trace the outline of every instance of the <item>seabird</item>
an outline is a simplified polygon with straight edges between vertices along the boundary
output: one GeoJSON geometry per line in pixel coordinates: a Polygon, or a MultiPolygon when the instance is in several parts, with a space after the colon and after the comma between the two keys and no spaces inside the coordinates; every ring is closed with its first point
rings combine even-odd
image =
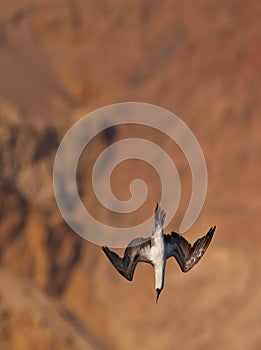
{"type": "Polygon", "coordinates": [[[149,263],[154,267],[155,275],[156,303],[164,286],[164,280],[166,261],[169,258],[173,256],[177,261],[183,273],[188,271],[197,264],[204,254],[212,239],[216,226],[210,228],[206,235],[196,240],[192,246],[187,240],[176,232],[172,232],[169,234],[164,234],[163,230],[163,226],[166,214],[157,204],[155,211],[155,225],[151,237],[145,238],[137,238],[131,241],[125,250],[123,258],[119,257],[115,252],[111,251],[108,247],[104,246],[102,248],[106,255],[118,272],[128,280],[132,281],[134,273],[137,263],[142,262],[149,263]]]}

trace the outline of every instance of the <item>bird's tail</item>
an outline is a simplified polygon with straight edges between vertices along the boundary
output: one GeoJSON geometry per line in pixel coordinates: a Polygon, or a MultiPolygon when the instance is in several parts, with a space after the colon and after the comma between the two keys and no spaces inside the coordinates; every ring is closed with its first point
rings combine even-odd
{"type": "Polygon", "coordinates": [[[163,228],[164,223],[166,215],[166,214],[162,208],[158,205],[158,202],[155,209],[155,215],[154,213],[155,220],[154,218],[155,222],[155,229],[159,226],[161,228],[163,228]]]}

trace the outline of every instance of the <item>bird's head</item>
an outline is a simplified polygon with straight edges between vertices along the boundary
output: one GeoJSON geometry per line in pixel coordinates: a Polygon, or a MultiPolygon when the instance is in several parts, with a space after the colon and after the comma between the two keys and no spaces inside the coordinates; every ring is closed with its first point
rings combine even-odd
{"type": "Polygon", "coordinates": [[[162,290],[162,288],[157,288],[156,291],[156,303],[157,303],[159,296],[162,290]]]}

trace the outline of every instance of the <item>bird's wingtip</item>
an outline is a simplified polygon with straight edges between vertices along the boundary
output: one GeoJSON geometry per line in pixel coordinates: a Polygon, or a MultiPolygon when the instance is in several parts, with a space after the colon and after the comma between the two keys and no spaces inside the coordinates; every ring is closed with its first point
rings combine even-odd
{"type": "Polygon", "coordinates": [[[213,226],[212,225],[208,231],[208,234],[210,234],[214,233],[216,229],[216,225],[213,226]]]}
{"type": "Polygon", "coordinates": [[[211,240],[214,234],[216,227],[217,226],[212,226],[209,230],[206,236],[207,237],[211,240]]]}

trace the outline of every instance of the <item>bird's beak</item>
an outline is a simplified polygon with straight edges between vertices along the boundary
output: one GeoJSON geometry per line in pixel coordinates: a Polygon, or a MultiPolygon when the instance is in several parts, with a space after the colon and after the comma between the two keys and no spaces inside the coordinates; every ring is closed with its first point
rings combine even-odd
{"type": "Polygon", "coordinates": [[[158,289],[157,287],[156,292],[156,304],[157,302],[160,294],[162,290],[163,289],[158,289]]]}

